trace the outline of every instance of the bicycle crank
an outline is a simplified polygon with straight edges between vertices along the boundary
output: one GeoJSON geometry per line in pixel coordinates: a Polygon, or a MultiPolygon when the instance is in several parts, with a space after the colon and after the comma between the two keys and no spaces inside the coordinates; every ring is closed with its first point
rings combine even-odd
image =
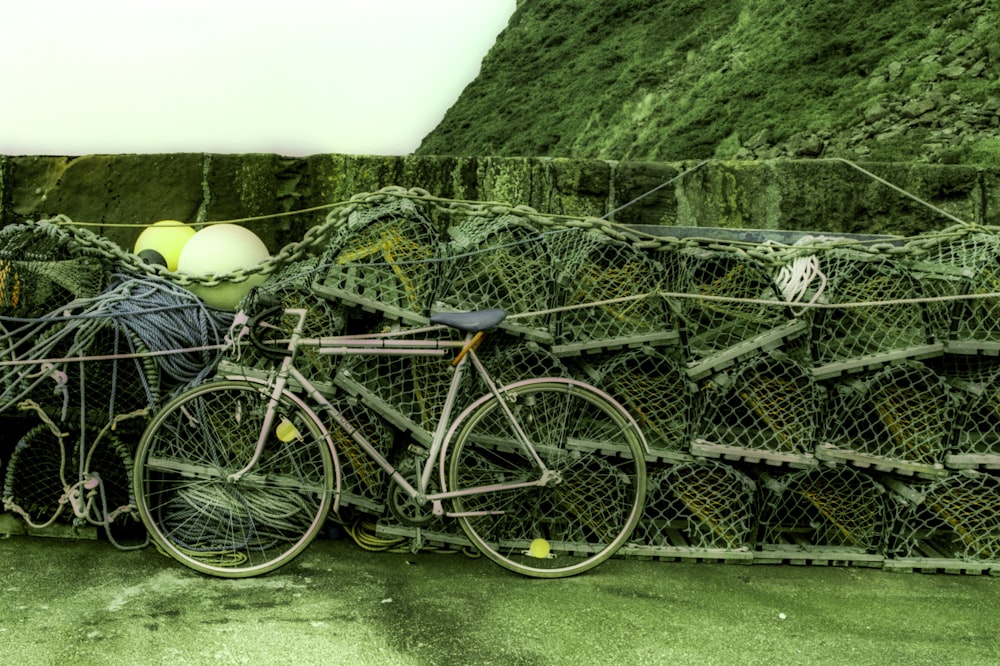
{"type": "MultiPolygon", "coordinates": [[[[432,522],[436,517],[433,512],[433,506],[432,502],[419,503],[415,497],[411,497],[403,487],[396,483],[390,483],[387,500],[389,511],[398,520],[407,526],[422,527],[432,522]]],[[[425,457],[408,452],[403,454],[396,466],[396,471],[404,477],[409,484],[415,488],[419,486],[419,478],[425,457]]]]}

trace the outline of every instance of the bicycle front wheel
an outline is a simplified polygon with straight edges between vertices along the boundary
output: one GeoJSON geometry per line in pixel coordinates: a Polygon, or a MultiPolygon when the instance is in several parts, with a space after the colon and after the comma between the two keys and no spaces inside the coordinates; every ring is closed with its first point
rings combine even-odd
{"type": "Polygon", "coordinates": [[[570,576],[592,569],[613,555],[630,536],[639,519],[645,499],[646,476],[642,435],[634,420],[609,395],[574,379],[525,380],[502,389],[504,401],[552,477],[541,487],[509,488],[512,484],[532,482],[541,478],[541,471],[531,454],[519,443],[514,425],[495,396],[482,399],[465,412],[455,426],[449,466],[449,491],[495,488],[451,500],[454,512],[469,539],[485,555],[503,567],[527,576],[549,578],[570,576]]]}
{"type": "Polygon", "coordinates": [[[134,486],[139,514],[158,547],[198,572],[229,578],[248,577],[272,571],[291,560],[307,546],[322,527],[334,494],[335,466],[325,433],[314,413],[289,394],[274,405],[275,416],[258,463],[238,481],[230,481],[229,476],[245,467],[253,456],[271,399],[266,386],[235,380],[209,382],[189,390],[170,401],[153,418],[140,441],[135,461],[134,486]]]}

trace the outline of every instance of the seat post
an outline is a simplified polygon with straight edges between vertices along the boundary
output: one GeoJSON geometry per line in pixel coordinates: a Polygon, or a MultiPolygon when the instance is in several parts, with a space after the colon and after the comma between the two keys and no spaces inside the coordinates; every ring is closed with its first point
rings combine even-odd
{"type": "Polygon", "coordinates": [[[452,366],[458,366],[469,352],[478,349],[485,337],[486,331],[481,330],[473,334],[468,334],[465,345],[463,347],[452,362],[452,366]]]}

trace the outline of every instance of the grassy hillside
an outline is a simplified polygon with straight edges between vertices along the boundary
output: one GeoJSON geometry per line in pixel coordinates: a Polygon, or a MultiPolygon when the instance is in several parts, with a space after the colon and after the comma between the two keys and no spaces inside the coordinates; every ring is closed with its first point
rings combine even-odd
{"type": "Polygon", "coordinates": [[[670,161],[707,158],[740,159],[831,157],[871,160],[1000,164],[1000,10],[997,0],[843,0],[839,2],[756,0],[522,0],[509,24],[483,62],[481,72],[419,148],[417,154],[485,154],[670,161]]]}

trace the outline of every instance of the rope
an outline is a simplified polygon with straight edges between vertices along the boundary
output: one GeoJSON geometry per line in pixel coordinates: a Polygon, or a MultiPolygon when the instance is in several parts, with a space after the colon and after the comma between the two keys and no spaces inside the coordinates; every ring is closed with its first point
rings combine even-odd
{"type": "MultiPolygon", "coordinates": [[[[300,241],[287,245],[262,264],[223,275],[191,276],[168,273],[164,267],[150,265],[86,228],[62,215],[35,225],[39,232],[75,244],[82,254],[112,259],[120,272],[112,277],[112,286],[98,297],[78,299],[40,319],[4,318],[4,323],[17,324],[0,337],[11,357],[0,360],[0,376],[5,406],[20,401],[39,386],[51,380],[63,397],[64,419],[70,395],[61,365],[74,361],[111,360],[114,368],[130,359],[155,358],[165,374],[184,386],[204,380],[213,371],[234,317],[232,312],[213,310],[183,287],[195,284],[208,286],[245,280],[254,274],[271,275],[283,267],[326,249],[333,235],[346,229],[352,216],[405,200],[424,207],[428,219],[513,216],[538,230],[528,238],[443,257],[383,262],[387,266],[440,263],[540,241],[573,231],[591,231],[649,253],[704,249],[749,257],[774,270],[774,281],[783,300],[690,293],[661,290],[511,314],[516,319],[649,299],[685,299],[784,307],[799,315],[809,308],[851,308],[1000,298],[1000,292],[959,294],[840,303],[826,303],[826,277],[817,258],[823,253],[846,248],[865,255],[919,258],[944,243],[982,234],[998,235],[996,228],[968,223],[846,160],[838,160],[958,224],[953,227],[915,237],[873,242],[847,237],[804,237],[792,244],[653,235],[610,220],[617,213],[703,168],[713,160],[705,160],[598,218],[542,214],[527,206],[439,198],[422,189],[390,187],[342,201],[284,213],[235,219],[228,223],[245,223],[327,210],[324,222],[307,230],[300,241]],[[101,329],[110,323],[115,334],[110,355],[85,355],[101,329]],[[149,351],[140,351],[136,340],[149,351]]],[[[298,532],[300,523],[310,515],[299,496],[268,491],[267,498],[251,492],[231,493],[222,488],[202,489],[178,496],[170,512],[179,530],[186,518],[197,516],[199,521],[219,520],[232,514],[252,516],[252,524],[245,525],[247,544],[200,543],[201,533],[177,532],[191,553],[227,562],[240,556],[234,551],[250,544],[272,544],[298,532]]],[[[407,540],[377,538],[372,525],[359,521],[346,529],[359,546],[371,549],[395,549],[407,540]]],[[[105,528],[114,519],[107,511],[103,482],[98,475],[98,486],[88,499],[88,513],[99,495],[105,528]]],[[[119,374],[113,369],[107,407],[109,419],[114,423],[119,374]]],[[[86,442],[81,435],[81,463],[76,484],[65,485],[66,493],[75,492],[91,472],[82,455],[86,442]]],[[[443,325],[388,332],[377,337],[408,336],[442,330],[443,325]]],[[[81,412],[85,411],[87,385],[82,367],[78,378],[81,412]]],[[[154,389],[139,372],[150,405],[154,403],[154,389]]],[[[325,265],[316,267],[317,272],[333,267],[325,265]]],[[[367,268],[378,264],[353,264],[367,268]]]]}
{"type": "Polygon", "coordinates": [[[872,179],[921,204],[933,211],[961,225],[969,225],[971,224],[920,198],[915,195],[863,168],[855,163],[843,158],[834,157],[829,159],[843,163],[867,176],[872,179]]]}
{"type": "MultiPolygon", "coordinates": [[[[693,237],[675,238],[645,232],[605,219],[714,161],[702,162],[599,218],[554,214],[542,214],[527,206],[436,197],[421,188],[387,187],[373,193],[359,193],[350,199],[300,210],[214,222],[241,223],[272,219],[329,209],[325,222],[308,229],[300,241],[288,244],[272,257],[256,266],[239,269],[227,274],[191,275],[168,272],[165,267],[147,263],[64,216],[33,223],[51,235],[59,234],[72,239],[85,252],[112,259],[129,272],[161,277],[181,286],[198,285],[210,286],[243,281],[256,274],[270,275],[285,265],[316,254],[325,249],[332,234],[346,226],[351,215],[358,211],[404,199],[419,203],[443,215],[455,218],[480,216],[491,217],[506,215],[518,217],[545,231],[560,229],[580,229],[597,231],[612,239],[651,251],[666,251],[692,247],[704,247],[715,250],[745,253],[755,258],[771,262],[775,268],[791,260],[772,248],[762,251],[758,242],[693,237]]],[[[852,248],[871,253],[918,255],[944,239],[975,233],[996,233],[996,229],[966,222],[921,199],[884,179],[846,160],[836,158],[867,176],[903,194],[956,223],[956,227],[910,239],[899,238],[895,243],[874,243],[847,237],[824,241],[807,247],[782,249],[796,256],[836,248],[852,248]]]]}
{"type": "Polygon", "coordinates": [[[104,299],[101,314],[117,324],[135,333],[148,350],[191,350],[186,353],[168,353],[157,356],[161,367],[169,376],[185,385],[199,383],[214,369],[234,314],[208,308],[201,300],[189,291],[160,279],[139,279],[129,278],[121,282],[113,297],[104,299]]]}
{"type": "Polygon", "coordinates": [[[710,158],[699,163],[695,166],[666,181],[622,205],[610,211],[603,216],[602,219],[610,219],[617,213],[629,207],[660,190],[694,172],[713,161],[710,158]]]}
{"type": "Polygon", "coordinates": [[[403,546],[409,540],[405,537],[382,538],[377,536],[375,524],[369,521],[359,520],[349,525],[344,525],[345,530],[358,546],[367,551],[380,552],[392,551],[403,546]]]}

